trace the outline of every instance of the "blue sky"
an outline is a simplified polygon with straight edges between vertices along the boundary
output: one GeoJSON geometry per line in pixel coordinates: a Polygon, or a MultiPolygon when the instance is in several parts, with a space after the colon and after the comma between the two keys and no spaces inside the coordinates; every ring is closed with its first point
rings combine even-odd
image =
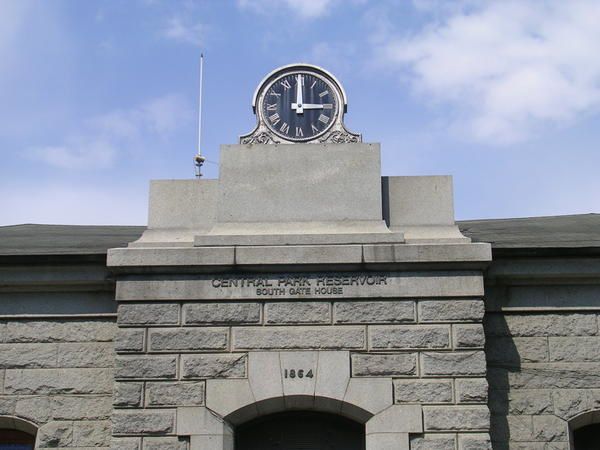
{"type": "Polygon", "coordinates": [[[381,142],[383,175],[454,175],[457,219],[494,218],[600,212],[600,1],[571,1],[333,0],[236,0],[174,1],[148,0],[64,1],[0,0],[0,224],[31,223],[113,224],[146,224],[148,180],[193,177],[192,158],[196,149],[196,123],[199,53],[205,52],[205,82],[203,150],[209,160],[205,167],[206,177],[218,177],[219,144],[233,143],[256,124],[251,109],[251,97],[262,76],[279,66],[299,61],[320,65],[335,74],[347,91],[349,103],[346,125],[369,142],[381,142]]]}

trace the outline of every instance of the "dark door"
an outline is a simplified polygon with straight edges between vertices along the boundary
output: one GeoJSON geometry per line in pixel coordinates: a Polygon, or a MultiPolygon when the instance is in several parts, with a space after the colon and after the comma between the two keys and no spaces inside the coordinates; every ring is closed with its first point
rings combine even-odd
{"type": "Polygon", "coordinates": [[[600,424],[591,424],[578,429],[574,431],[573,435],[574,439],[574,450],[598,450],[600,447],[600,424]]]}
{"type": "Polygon", "coordinates": [[[364,450],[364,426],[348,419],[336,415],[310,412],[286,412],[263,417],[250,422],[235,429],[236,443],[235,450],[364,450]]]}

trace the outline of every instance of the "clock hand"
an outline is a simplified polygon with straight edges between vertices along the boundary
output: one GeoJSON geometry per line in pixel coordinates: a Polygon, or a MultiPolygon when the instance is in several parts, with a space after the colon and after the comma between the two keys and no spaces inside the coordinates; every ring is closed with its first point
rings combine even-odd
{"type": "Polygon", "coordinates": [[[303,112],[303,102],[302,75],[298,74],[297,76],[296,95],[296,103],[292,103],[292,109],[296,110],[297,114],[302,114],[303,112]]]}
{"type": "Polygon", "coordinates": [[[304,104],[301,106],[305,109],[324,109],[324,105],[322,104],[304,104]]]}

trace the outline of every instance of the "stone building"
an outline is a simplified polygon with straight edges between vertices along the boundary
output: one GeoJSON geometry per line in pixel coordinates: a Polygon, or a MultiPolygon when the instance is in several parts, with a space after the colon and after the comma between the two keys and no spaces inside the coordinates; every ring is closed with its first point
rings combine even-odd
{"type": "Polygon", "coordinates": [[[148,227],[95,227],[24,225],[0,228],[0,449],[38,448],[148,450],[364,449],[369,450],[584,450],[598,447],[600,436],[600,335],[597,310],[600,305],[600,215],[455,222],[451,177],[381,177],[379,145],[353,142],[300,145],[257,143],[222,146],[219,178],[151,182],[148,227]]]}

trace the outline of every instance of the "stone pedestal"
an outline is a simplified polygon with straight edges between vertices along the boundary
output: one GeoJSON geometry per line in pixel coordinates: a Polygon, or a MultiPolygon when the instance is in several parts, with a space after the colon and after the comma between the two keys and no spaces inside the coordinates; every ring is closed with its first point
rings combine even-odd
{"type": "Polygon", "coordinates": [[[489,424],[483,327],[483,269],[491,257],[489,244],[472,244],[454,225],[450,177],[380,177],[379,146],[374,144],[286,145],[224,146],[219,180],[162,181],[151,184],[149,228],[138,242],[109,252],[108,264],[117,275],[118,326],[115,408],[113,426],[115,448],[151,448],[160,439],[182,449],[233,449],[236,427],[257,417],[290,410],[319,411],[342,415],[365,425],[366,449],[406,449],[428,440],[468,449],[474,439],[483,449],[488,441],[489,424]]]}

